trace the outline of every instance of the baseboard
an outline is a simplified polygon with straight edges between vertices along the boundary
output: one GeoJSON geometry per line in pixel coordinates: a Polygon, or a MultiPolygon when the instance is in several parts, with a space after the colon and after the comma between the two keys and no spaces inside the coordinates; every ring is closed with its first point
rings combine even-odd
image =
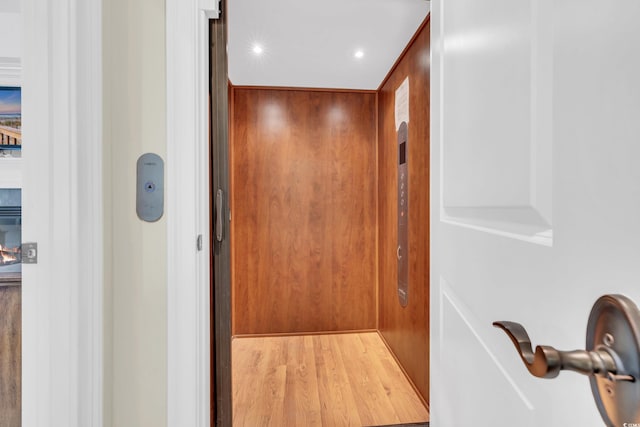
{"type": "Polygon", "coordinates": [[[351,330],[329,331],[298,332],[282,333],[253,334],[237,334],[232,337],[232,339],[249,338],[272,337],[282,337],[297,336],[320,335],[329,335],[346,334],[369,333],[379,333],[379,331],[375,329],[362,329],[358,330],[351,330]]]}

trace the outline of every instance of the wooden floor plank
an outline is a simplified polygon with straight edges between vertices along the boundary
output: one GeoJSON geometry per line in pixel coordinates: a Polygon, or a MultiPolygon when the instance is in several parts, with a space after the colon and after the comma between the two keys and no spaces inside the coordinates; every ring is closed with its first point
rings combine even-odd
{"type": "Polygon", "coordinates": [[[234,426],[359,426],[425,422],[429,420],[429,414],[377,333],[367,333],[266,337],[236,338],[232,344],[234,426]]]}
{"type": "Polygon", "coordinates": [[[319,378],[318,382],[323,426],[358,426],[362,425],[357,409],[357,405],[352,392],[347,374],[341,359],[337,357],[331,345],[333,339],[325,335],[314,336],[314,341],[316,345],[316,361],[319,378]]]}
{"type": "MultiPolygon", "coordinates": [[[[284,406],[285,410],[285,418],[290,425],[309,426],[322,426],[318,390],[318,383],[311,336],[295,336],[287,340],[289,347],[287,362],[287,377],[284,406]]],[[[281,341],[277,337],[271,339],[281,341]]]]}
{"type": "Polygon", "coordinates": [[[234,402],[237,406],[236,414],[239,425],[272,425],[277,426],[279,421],[283,418],[283,407],[286,378],[286,365],[281,354],[283,343],[276,342],[270,343],[264,338],[258,338],[254,344],[240,341],[231,345],[237,349],[234,362],[246,367],[245,375],[239,375],[237,371],[233,371],[234,402]],[[245,396],[259,395],[260,399],[246,399],[245,396]]]}

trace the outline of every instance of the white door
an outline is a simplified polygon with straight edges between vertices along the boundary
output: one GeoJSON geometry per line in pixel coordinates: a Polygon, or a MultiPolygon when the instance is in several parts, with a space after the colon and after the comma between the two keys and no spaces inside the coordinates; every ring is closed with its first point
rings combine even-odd
{"type": "Polygon", "coordinates": [[[517,321],[525,326],[534,345],[550,345],[562,350],[584,349],[587,320],[593,303],[603,294],[623,294],[640,304],[640,50],[640,2],[633,0],[614,1],[433,0],[432,5],[432,295],[431,413],[433,426],[603,426],[586,376],[564,371],[555,379],[539,379],[529,374],[505,333],[491,326],[495,320],[517,321]]]}

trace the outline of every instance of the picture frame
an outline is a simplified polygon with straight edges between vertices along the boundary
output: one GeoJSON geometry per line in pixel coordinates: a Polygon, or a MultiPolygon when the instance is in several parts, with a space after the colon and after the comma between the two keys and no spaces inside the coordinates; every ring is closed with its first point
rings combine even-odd
{"type": "Polygon", "coordinates": [[[0,287],[5,283],[13,283],[21,280],[22,262],[22,190],[18,188],[0,188],[0,287]]]}
{"type": "Polygon", "coordinates": [[[21,129],[21,87],[5,86],[0,86],[0,158],[7,157],[21,157],[22,140],[21,129]]]}

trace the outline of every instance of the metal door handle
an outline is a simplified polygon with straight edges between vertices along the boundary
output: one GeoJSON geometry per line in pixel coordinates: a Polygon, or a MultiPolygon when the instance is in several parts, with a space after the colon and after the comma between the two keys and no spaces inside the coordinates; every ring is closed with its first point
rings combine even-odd
{"type": "Polygon", "coordinates": [[[216,196],[216,201],[215,205],[216,209],[216,222],[215,226],[216,240],[221,243],[223,239],[223,219],[222,221],[223,213],[223,190],[218,188],[216,196]]]}
{"type": "MultiPolygon", "coordinates": [[[[560,351],[550,346],[537,346],[534,354],[532,350],[531,342],[526,330],[521,324],[507,321],[493,322],[493,325],[505,331],[512,341],[526,367],[532,375],[542,378],[556,378],[561,370],[568,370],[587,375],[612,376],[619,372],[613,355],[606,350],[586,351],[587,350],[560,351]]],[[[628,381],[635,381],[633,376],[624,376],[628,381]]]]}
{"type": "Polygon", "coordinates": [[[591,310],[587,327],[586,350],[560,351],[550,346],[537,346],[535,352],[532,350],[531,341],[525,328],[519,323],[507,321],[497,321],[492,324],[505,331],[513,343],[520,357],[531,374],[543,378],[556,378],[561,370],[569,370],[589,376],[593,395],[601,415],[608,426],[640,423],[640,387],[640,312],[635,304],[627,297],[620,295],[605,295],[598,299],[591,310]]]}

